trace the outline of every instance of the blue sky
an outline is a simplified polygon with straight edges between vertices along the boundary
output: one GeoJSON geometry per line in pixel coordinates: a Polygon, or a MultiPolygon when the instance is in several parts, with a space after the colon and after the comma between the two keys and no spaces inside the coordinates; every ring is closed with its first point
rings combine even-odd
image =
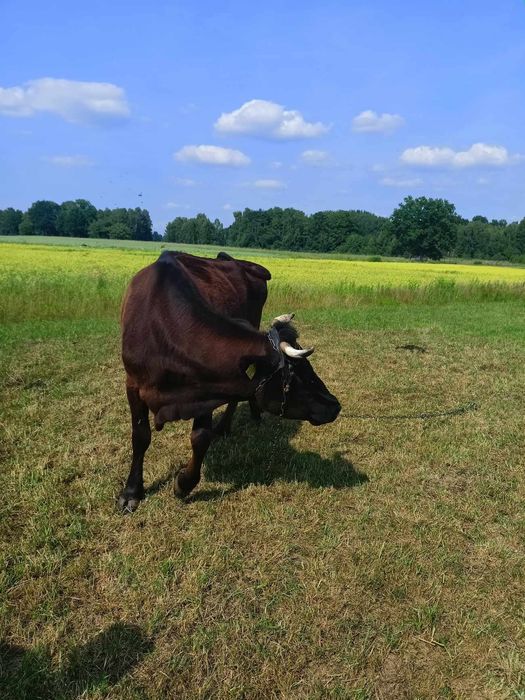
{"type": "Polygon", "coordinates": [[[0,208],[14,206],[24,209],[35,199],[67,200],[85,196],[99,207],[147,207],[159,232],[175,215],[192,216],[201,211],[228,224],[235,209],[291,205],[309,213],[320,209],[359,208],[386,215],[408,194],[449,198],[463,216],[482,213],[492,218],[522,219],[525,215],[525,2],[520,0],[413,2],[329,0],[252,3],[233,1],[214,2],[106,1],[41,3],[2,0],[0,7],[3,41],[0,51],[0,208]]]}

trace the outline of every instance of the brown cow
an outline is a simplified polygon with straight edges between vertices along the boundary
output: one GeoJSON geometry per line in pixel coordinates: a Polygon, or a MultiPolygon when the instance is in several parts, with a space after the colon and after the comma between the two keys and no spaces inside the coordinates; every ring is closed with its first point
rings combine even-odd
{"type": "Polygon", "coordinates": [[[297,333],[289,322],[293,315],[278,317],[267,334],[258,330],[270,273],[263,267],[253,263],[235,260],[223,252],[214,260],[182,253],[165,251],[156,262],[140,271],[132,280],[124,298],[122,313],[122,357],[127,376],[126,385],[131,414],[133,455],[131,470],[118,502],[123,509],[134,510],[144,496],[143,479],[143,459],[151,439],[149,411],[153,413],[155,429],[160,430],[166,422],[193,418],[191,438],[193,456],[175,479],[175,493],[183,498],[199,483],[201,465],[212,438],[212,411],[222,405],[229,404],[217,432],[228,432],[237,401],[250,400],[253,416],[257,418],[261,410],[286,418],[307,420],[316,426],[336,419],[341,405],[319,378],[306,358],[313,350],[304,350],[297,344],[297,333]]]}

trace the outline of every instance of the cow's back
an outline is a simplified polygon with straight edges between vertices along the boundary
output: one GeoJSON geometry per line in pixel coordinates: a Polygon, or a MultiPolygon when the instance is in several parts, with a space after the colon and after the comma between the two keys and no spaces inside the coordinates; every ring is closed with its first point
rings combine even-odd
{"type": "Polygon", "coordinates": [[[166,255],[176,255],[177,263],[182,266],[194,285],[199,294],[212,309],[230,318],[237,318],[246,320],[256,327],[260,324],[262,309],[267,297],[267,281],[272,277],[267,269],[257,264],[246,261],[236,260],[227,255],[222,253],[215,259],[202,258],[183,253],[166,253],[166,255]]]}
{"type": "MultiPolygon", "coordinates": [[[[200,338],[201,372],[207,365],[205,347],[210,330],[224,337],[224,326],[232,327],[226,319],[243,319],[258,329],[267,293],[266,281],[271,275],[265,268],[252,263],[225,258],[206,259],[183,253],[164,251],[156,262],[138,272],[131,281],[124,298],[121,317],[122,333],[122,356],[129,382],[135,386],[160,388],[166,376],[170,376],[170,384],[177,383],[185,384],[195,371],[190,359],[194,354],[196,341],[200,338]]],[[[242,328],[232,330],[242,332],[242,328]]]]}

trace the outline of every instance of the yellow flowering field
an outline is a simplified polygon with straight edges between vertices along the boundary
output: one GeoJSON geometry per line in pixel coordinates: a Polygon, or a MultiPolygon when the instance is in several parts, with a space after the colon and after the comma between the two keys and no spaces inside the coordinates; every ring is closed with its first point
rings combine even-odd
{"type": "MultiPolygon", "coordinates": [[[[413,297],[436,302],[452,295],[493,294],[522,293],[525,282],[525,268],[490,265],[472,265],[443,263],[373,262],[287,255],[234,250],[233,254],[259,263],[270,269],[272,276],[270,287],[270,306],[292,304],[296,307],[353,305],[380,298],[407,302],[413,297]]],[[[142,267],[154,261],[159,255],[159,248],[147,250],[82,246],[55,246],[9,243],[0,244],[0,319],[7,320],[116,316],[122,293],[129,278],[142,267]]],[[[218,249],[187,246],[173,244],[172,248],[179,248],[205,255],[215,255],[218,249]]]]}
{"type": "MultiPolygon", "coordinates": [[[[237,257],[241,254],[246,259],[262,264],[270,269],[274,280],[291,284],[308,284],[325,287],[334,287],[350,283],[357,286],[389,286],[393,287],[417,284],[427,284],[438,279],[452,279],[457,283],[480,282],[504,282],[508,283],[525,282],[525,267],[416,262],[371,262],[359,260],[341,260],[317,257],[285,257],[255,253],[235,251],[237,257]]],[[[26,274],[30,272],[93,273],[102,273],[109,276],[131,275],[142,267],[154,261],[160,255],[158,250],[150,251],[121,248],[69,247],[38,245],[0,244],[0,272],[1,276],[14,273],[26,274]]],[[[210,247],[203,247],[173,244],[169,247],[183,249],[201,255],[210,255],[210,247]]]]}

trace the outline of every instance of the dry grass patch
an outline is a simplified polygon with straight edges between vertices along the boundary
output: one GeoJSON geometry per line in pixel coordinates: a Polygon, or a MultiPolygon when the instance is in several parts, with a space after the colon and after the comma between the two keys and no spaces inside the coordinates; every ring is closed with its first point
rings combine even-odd
{"type": "Polygon", "coordinates": [[[239,411],[232,436],[211,446],[202,483],[186,504],[172,496],[172,474],[189,455],[189,424],[174,424],[155,436],[146,457],[147,499],[133,516],[122,517],[113,501],[127,472],[129,455],[128,419],[115,334],[20,343],[5,360],[2,375],[2,496],[0,594],[3,698],[388,698],[525,698],[524,582],[523,370],[521,345],[441,335],[430,327],[413,333],[333,330],[326,334],[305,326],[303,335],[318,347],[313,363],[343,404],[344,417],[322,429],[266,417],[260,427],[251,425],[246,411],[239,411]],[[351,415],[389,416],[451,407],[476,401],[478,411],[432,420],[358,419],[351,415]],[[397,348],[409,342],[427,348],[423,354],[397,348]]]}

